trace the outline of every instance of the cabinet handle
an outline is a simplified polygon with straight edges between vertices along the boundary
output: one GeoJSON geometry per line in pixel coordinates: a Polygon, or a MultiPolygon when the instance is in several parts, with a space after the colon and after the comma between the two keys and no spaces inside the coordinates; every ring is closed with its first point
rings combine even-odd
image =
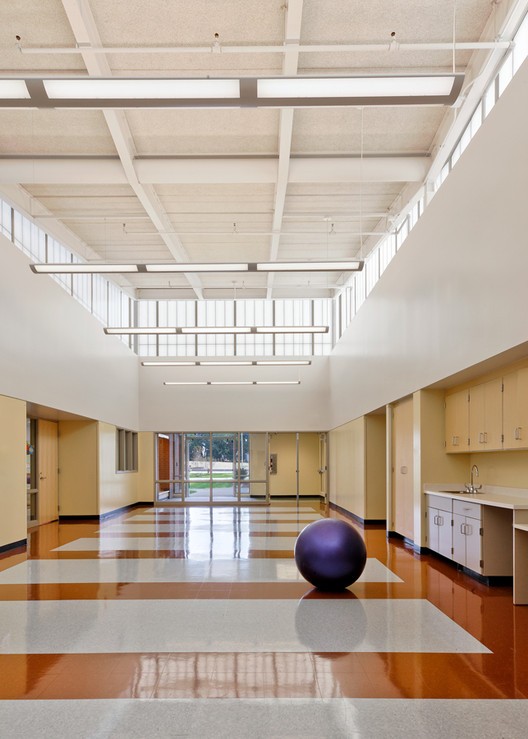
{"type": "Polygon", "coordinates": [[[482,432],[479,432],[479,443],[484,443],[483,439],[483,435],[484,436],[482,432]]]}
{"type": "Polygon", "coordinates": [[[473,528],[471,524],[465,524],[466,528],[466,535],[467,535],[471,536],[473,532],[473,528]]]}
{"type": "Polygon", "coordinates": [[[515,430],[514,436],[515,440],[522,440],[522,438],[521,431],[522,427],[516,427],[515,430]]]}
{"type": "Polygon", "coordinates": [[[465,524],[460,524],[460,530],[461,534],[465,535],[465,524]]]}
{"type": "Polygon", "coordinates": [[[452,436],[452,446],[458,446],[459,444],[459,436],[452,436]]]}
{"type": "Polygon", "coordinates": [[[438,524],[439,526],[443,526],[444,522],[443,517],[440,515],[438,515],[438,524]]]}
{"type": "Polygon", "coordinates": [[[487,432],[484,432],[484,443],[487,443],[488,441],[488,437],[487,439],[488,435],[487,432]]]}

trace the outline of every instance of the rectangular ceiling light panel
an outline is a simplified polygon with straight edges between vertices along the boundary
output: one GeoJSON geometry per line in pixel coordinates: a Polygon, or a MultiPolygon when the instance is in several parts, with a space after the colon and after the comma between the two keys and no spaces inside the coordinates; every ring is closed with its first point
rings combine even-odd
{"type": "Polygon", "coordinates": [[[25,81],[20,79],[4,79],[0,81],[0,99],[11,100],[29,99],[30,95],[25,81]]]}
{"type": "Polygon", "coordinates": [[[100,264],[72,263],[47,263],[45,264],[30,264],[31,270],[38,274],[99,274],[122,273],[138,273],[138,264],[110,264],[112,263],[100,264]]]}
{"type": "Polygon", "coordinates": [[[430,76],[394,76],[338,78],[280,78],[258,79],[257,84],[257,94],[259,99],[296,98],[357,98],[441,96],[447,96],[451,93],[455,79],[455,75],[446,75],[440,76],[432,75],[430,76]]]}
{"type": "Polygon", "coordinates": [[[200,272],[246,272],[250,269],[248,263],[162,263],[158,264],[148,264],[144,265],[145,271],[151,273],[163,273],[167,272],[171,273],[200,272]]]}
{"type": "Polygon", "coordinates": [[[256,264],[256,270],[264,272],[299,271],[299,272],[322,271],[360,271],[363,267],[363,261],[359,260],[351,260],[347,261],[329,261],[307,262],[264,262],[256,264]]]}
{"type": "Polygon", "coordinates": [[[49,99],[127,100],[158,99],[163,100],[176,99],[231,99],[240,97],[240,83],[237,79],[101,79],[85,78],[87,79],[60,79],[44,80],[43,84],[49,99]]]}

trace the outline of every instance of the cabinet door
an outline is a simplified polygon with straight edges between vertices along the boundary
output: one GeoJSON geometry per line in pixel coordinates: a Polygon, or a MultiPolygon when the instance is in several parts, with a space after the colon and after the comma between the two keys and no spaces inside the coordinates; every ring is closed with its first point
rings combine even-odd
{"type": "Polygon", "coordinates": [[[490,451],[502,449],[502,377],[470,388],[469,418],[470,436],[470,451],[490,451]]]}
{"type": "Polygon", "coordinates": [[[438,510],[434,508],[428,507],[427,511],[428,525],[428,548],[433,551],[438,552],[439,550],[439,541],[438,539],[439,529],[437,524],[439,512],[438,510]]]}
{"type": "Polygon", "coordinates": [[[480,572],[481,568],[480,562],[481,560],[481,544],[480,527],[481,525],[479,520],[466,517],[464,524],[465,529],[466,547],[466,559],[465,563],[468,568],[476,572],[480,572]]]}
{"type": "Polygon", "coordinates": [[[453,552],[452,559],[459,564],[465,565],[466,561],[466,541],[465,528],[466,517],[459,514],[453,513],[453,552]]]}
{"type": "Polygon", "coordinates": [[[528,448],[528,367],[503,376],[503,417],[504,449],[528,448]]]}
{"type": "Polygon", "coordinates": [[[445,401],[445,429],[446,435],[445,439],[447,452],[467,452],[469,448],[468,440],[469,436],[469,390],[464,390],[446,396],[445,401]]]}
{"type": "Polygon", "coordinates": [[[450,559],[452,558],[453,531],[452,520],[452,514],[444,511],[438,511],[437,517],[438,539],[438,553],[450,559]]]}

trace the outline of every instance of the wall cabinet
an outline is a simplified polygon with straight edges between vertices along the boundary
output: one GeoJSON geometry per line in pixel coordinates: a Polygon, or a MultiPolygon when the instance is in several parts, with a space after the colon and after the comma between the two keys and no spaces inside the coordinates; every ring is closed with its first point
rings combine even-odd
{"type": "Polygon", "coordinates": [[[452,559],[452,501],[443,497],[428,495],[427,519],[428,527],[428,548],[448,558],[452,559]]]}
{"type": "Polygon", "coordinates": [[[470,451],[494,451],[502,449],[502,377],[469,388],[469,407],[470,451]]]}
{"type": "Polygon", "coordinates": [[[428,548],[450,559],[475,573],[485,576],[511,576],[513,572],[513,524],[512,511],[508,509],[435,495],[427,493],[428,548]]]}
{"type": "Polygon", "coordinates": [[[466,389],[446,396],[445,403],[446,445],[446,451],[451,452],[465,452],[469,451],[469,390],[466,389]]]}
{"type": "Polygon", "coordinates": [[[528,449],[528,367],[508,374],[503,377],[504,392],[503,397],[503,419],[504,449],[528,449]]]}

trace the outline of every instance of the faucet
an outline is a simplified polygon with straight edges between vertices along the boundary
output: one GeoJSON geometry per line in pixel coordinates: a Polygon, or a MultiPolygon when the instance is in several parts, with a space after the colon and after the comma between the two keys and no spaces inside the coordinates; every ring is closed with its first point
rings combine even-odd
{"type": "Polygon", "coordinates": [[[466,492],[471,493],[476,493],[482,488],[481,484],[477,486],[474,483],[474,477],[479,477],[479,472],[477,464],[473,464],[470,474],[470,484],[465,484],[466,492]]]}

